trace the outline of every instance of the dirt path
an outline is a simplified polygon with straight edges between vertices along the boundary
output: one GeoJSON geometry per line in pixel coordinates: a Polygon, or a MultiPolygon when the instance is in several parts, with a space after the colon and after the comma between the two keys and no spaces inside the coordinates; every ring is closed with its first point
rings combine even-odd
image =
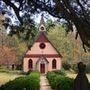
{"type": "Polygon", "coordinates": [[[41,75],[40,78],[40,90],[53,90],[51,88],[45,75],[41,75]]]}

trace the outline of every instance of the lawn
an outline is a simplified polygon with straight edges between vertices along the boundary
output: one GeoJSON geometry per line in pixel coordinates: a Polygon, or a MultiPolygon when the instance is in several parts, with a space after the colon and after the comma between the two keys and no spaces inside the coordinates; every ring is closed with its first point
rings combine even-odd
{"type": "MultiPolygon", "coordinates": [[[[77,74],[72,73],[68,72],[67,71],[67,76],[72,77],[70,78],[75,78],[77,74]]],[[[87,74],[87,77],[90,83],[90,74],[87,74]]]]}
{"type": "MultiPolygon", "coordinates": [[[[10,72],[8,73],[6,72],[0,72],[0,87],[3,83],[4,84],[9,81],[12,80],[13,80],[18,77],[22,76],[24,76],[18,73],[12,72],[14,73],[10,72]]],[[[70,78],[75,78],[77,74],[72,73],[70,72],[66,72],[67,76],[72,77],[70,78]]],[[[87,74],[88,79],[90,82],[90,74],[87,74]]]]}
{"type": "Polygon", "coordinates": [[[21,76],[23,76],[21,73],[23,72],[19,70],[13,70],[9,69],[5,66],[0,66],[0,87],[3,83],[4,84],[9,81],[21,76]]]}
{"type": "Polygon", "coordinates": [[[13,80],[17,77],[23,76],[15,73],[10,73],[0,72],[0,87],[3,83],[4,84],[9,81],[12,80],[13,80]]]}

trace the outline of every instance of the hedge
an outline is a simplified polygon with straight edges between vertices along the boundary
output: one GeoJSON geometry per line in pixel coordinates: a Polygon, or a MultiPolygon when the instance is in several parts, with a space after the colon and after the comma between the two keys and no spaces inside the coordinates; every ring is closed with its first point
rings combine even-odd
{"type": "Polygon", "coordinates": [[[4,85],[3,84],[0,88],[0,90],[24,90],[25,87],[25,90],[39,90],[40,86],[40,76],[38,72],[30,72],[32,73],[23,77],[16,78],[15,80],[11,81],[10,81],[4,85]]]}
{"type": "Polygon", "coordinates": [[[64,76],[66,76],[65,70],[63,68],[60,70],[51,71],[54,72],[56,74],[64,76]]]}
{"type": "Polygon", "coordinates": [[[51,86],[54,90],[73,90],[73,84],[74,80],[70,78],[63,75],[56,74],[55,72],[48,72],[47,75],[47,77],[51,86]]]}

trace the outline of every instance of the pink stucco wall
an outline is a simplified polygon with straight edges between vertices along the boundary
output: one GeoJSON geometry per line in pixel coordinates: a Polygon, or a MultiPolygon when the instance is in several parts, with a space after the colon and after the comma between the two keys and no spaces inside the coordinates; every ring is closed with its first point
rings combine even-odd
{"type": "Polygon", "coordinates": [[[33,47],[30,48],[32,49],[28,51],[27,54],[43,54],[41,53],[46,54],[58,54],[56,50],[54,49],[50,43],[46,42],[45,41],[46,48],[44,49],[40,49],[39,46],[40,43],[38,42],[36,43],[33,44],[33,47]]]}
{"type": "MultiPolygon", "coordinates": [[[[31,47],[31,51],[30,49],[26,54],[42,54],[40,55],[45,54],[58,54],[58,53],[54,47],[53,49],[53,47],[49,42],[45,42],[46,46],[46,48],[44,49],[40,49],[39,45],[40,43],[41,42],[36,42],[35,44],[34,42],[32,49],[31,47]]],[[[28,65],[28,60],[31,59],[33,60],[33,70],[37,70],[40,71],[40,67],[38,64],[36,68],[36,63],[39,58],[40,57],[37,58],[33,57],[35,58],[31,58],[25,57],[23,61],[23,71],[26,72],[29,70],[28,65]]],[[[60,58],[58,57],[51,57],[47,58],[46,56],[46,58],[48,61],[49,62],[46,68],[45,67],[46,71],[45,73],[49,72],[47,71],[52,71],[53,70],[52,67],[52,60],[55,59],[57,60],[57,68],[55,69],[60,70],[61,68],[61,56],[60,58]]]]}
{"type": "Polygon", "coordinates": [[[61,68],[61,59],[60,58],[54,58],[55,59],[56,59],[57,63],[56,69],[53,69],[52,68],[52,62],[53,58],[49,58],[47,58],[49,62],[48,69],[48,71],[56,70],[57,69],[58,70],[62,69],[61,68]]]}
{"type": "MultiPolygon", "coordinates": [[[[46,68],[46,72],[54,70],[60,70],[61,68],[61,59],[59,58],[47,58],[48,62],[49,62],[46,68]],[[57,64],[56,69],[52,69],[52,60],[55,59],[57,60],[57,64]]],[[[28,58],[24,58],[23,67],[23,71],[26,72],[29,70],[28,65],[28,61],[30,58],[28,58]]],[[[33,61],[33,70],[37,70],[40,71],[40,66],[37,66],[36,68],[36,63],[39,58],[31,58],[32,59],[33,61]]]]}
{"type": "Polygon", "coordinates": [[[29,70],[28,65],[28,63],[29,59],[32,59],[33,61],[33,70],[34,70],[38,69],[36,67],[36,63],[38,59],[39,58],[28,58],[24,58],[23,63],[23,71],[26,72],[29,70]]]}

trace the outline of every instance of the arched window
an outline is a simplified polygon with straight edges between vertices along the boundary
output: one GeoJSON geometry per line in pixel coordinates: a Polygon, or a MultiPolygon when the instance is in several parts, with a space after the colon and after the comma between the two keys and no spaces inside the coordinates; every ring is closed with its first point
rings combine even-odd
{"type": "Polygon", "coordinates": [[[56,69],[56,59],[53,59],[52,62],[52,69],[56,69]]]}
{"type": "Polygon", "coordinates": [[[33,67],[33,62],[31,58],[28,62],[28,68],[32,69],[33,67]]]}

